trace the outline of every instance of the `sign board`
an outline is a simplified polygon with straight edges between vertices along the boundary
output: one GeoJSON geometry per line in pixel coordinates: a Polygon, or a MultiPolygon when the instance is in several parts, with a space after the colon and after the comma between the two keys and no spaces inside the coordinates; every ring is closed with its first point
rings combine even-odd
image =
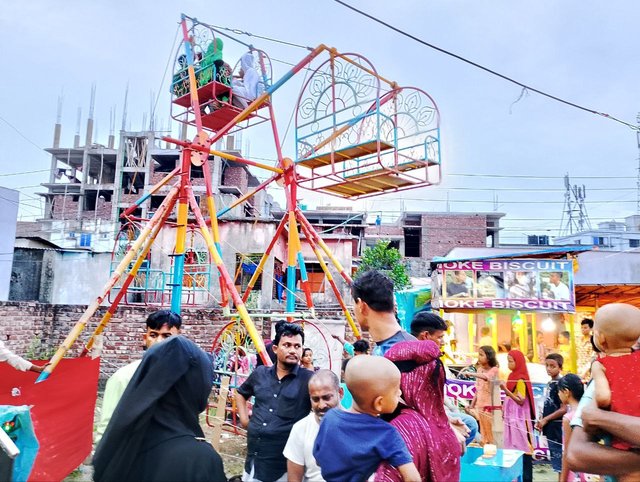
{"type": "Polygon", "coordinates": [[[433,274],[432,286],[434,298],[432,304],[435,309],[464,310],[507,310],[565,312],[575,312],[575,298],[573,272],[573,264],[571,260],[527,259],[495,259],[491,260],[440,262],[433,274]]]}

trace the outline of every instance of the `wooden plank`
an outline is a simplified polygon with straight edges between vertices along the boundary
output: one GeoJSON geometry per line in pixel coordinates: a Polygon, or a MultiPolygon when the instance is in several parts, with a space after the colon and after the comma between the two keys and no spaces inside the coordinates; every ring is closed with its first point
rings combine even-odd
{"type": "MultiPolygon", "coordinates": [[[[333,152],[334,161],[335,163],[353,159],[372,154],[378,152],[378,143],[375,139],[371,141],[346,147],[333,152]]],[[[304,167],[313,168],[331,164],[331,152],[327,152],[322,154],[304,159],[297,163],[304,166],[304,167]]],[[[386,151],[393,148],[393,145],[392,145],[380,140],[380,152],[386,151]]]]}
{"type": "Polygon", "coordinates": [[[435,165],[435,163],[428,163],[420,161],[414,161],[404,164],[400,164],[396,167],[387,167],[389,168],[382,167],[378,169],[366,172],[345,176],[348,179],[355,179],[360,178],[366,176],[372,176],[387,172],[391,174],[395,171],[403,172],[407,172],[413,170],[424,168],[430,165],[435,165]]]}
{"type": "Polygon", "coordinates": [[[221,378],[221,384],[216,407],[216,412],[213,418],[214,422],[213,427],[211,443],[215,450],[218,451],[219,449],[223,425],[225,421],[227,399],[229,392],[229,387],[230,377],[226,376],[221,378]]]}
{"type": "Polygon", "coordinates": [[[376,192],[383,192],[396,189],[402,187],[419,184],[419,182],[401,178],[391,172],[390,174],[345,182],[321,188],[323,190],[351,197],[376,192]]]}

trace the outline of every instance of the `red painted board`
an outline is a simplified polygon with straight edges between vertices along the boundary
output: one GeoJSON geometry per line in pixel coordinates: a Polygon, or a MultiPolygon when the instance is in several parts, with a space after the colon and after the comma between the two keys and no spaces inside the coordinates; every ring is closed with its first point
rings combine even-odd
{"type": "Polygon", "coordinates": [[[98,359],[93,360],[87,357],[62,360],[46,381],[34,384],[38,374],[33,372],[23,372],[16,370],[6,363],[0,363],[0,405],[32,405],[32,416],[35,433],[40,446],[29,481],[59,481],[63,479],[80,465],[90,453],[92,448],[93,424],[100,363],[98,359]],[[12,388],[18,388],[20,396],[12,396],[12,388]]]}

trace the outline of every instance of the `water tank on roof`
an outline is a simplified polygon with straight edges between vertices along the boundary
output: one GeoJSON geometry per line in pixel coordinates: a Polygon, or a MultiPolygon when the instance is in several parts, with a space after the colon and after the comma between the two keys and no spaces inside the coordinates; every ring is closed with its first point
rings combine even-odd
{"type": "Polygon", "coordinates": [[[625,231],[626,227],[625,223],[619,222],[613,220],[611,221],[603,222],[598,224],[598,228],[602,230],[617,231],[625,231]]]}

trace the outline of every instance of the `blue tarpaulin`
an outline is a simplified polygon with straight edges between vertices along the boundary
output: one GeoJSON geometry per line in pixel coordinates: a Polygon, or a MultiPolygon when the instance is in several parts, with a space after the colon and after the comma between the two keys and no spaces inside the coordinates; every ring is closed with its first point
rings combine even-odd
{"type": "Polygon", "coordinates": [[[0,405],[0,424],[19,449],[20,453],[15,460],[13,470],[12,482],[22,482],[27,480],[33,466],[39,448],[39,444],[35,435],[30,413],[30,407],[25,405],[20,406],[0,405]]]}

